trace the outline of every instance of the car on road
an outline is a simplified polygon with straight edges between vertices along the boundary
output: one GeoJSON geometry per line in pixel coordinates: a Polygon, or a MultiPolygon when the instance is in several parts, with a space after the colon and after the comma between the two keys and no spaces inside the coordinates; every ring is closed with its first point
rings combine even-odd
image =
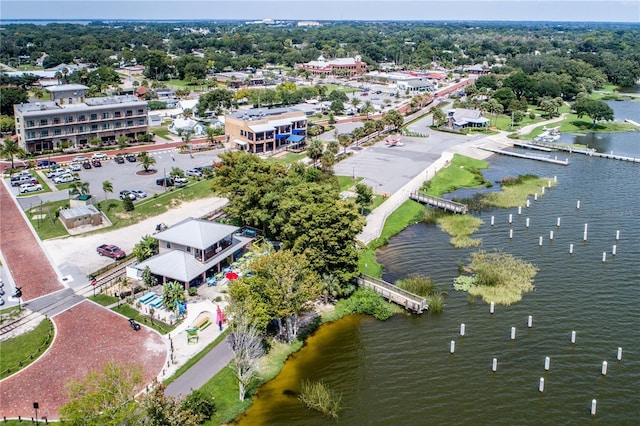
{"type": "Polygon", "coordinates": [[[129,321],[130,326],[133,330],[138,331],[141,329],[141,325],[135,321],[136,320],[131,318],[127,320],[129,321]]]}
{"type": "Polygon", "coordinates": [[[81,163],[83,163],[89,161],[89,160],[90,159],[85,156],[77,156],[73,158],[72,162],[81,163]]]}
{"type": "Polygon", "coordinates": [[[186,176],[202,177],[202,172],[196,169],[189,169],[185,171],[186,176]]]}
{"type": "Polygon", "coordinates": [[[137,160],[135,155],[127,155],[126,158],[127,161],[130,162],[136,162],[137,160]]]}
{"type": "Polygon", "coordinates": [[[102,256],[110,257],[117,260],[126,257],[126,253],[116,245],[103,244],[97,247],[97,253],[102,256]]]}
{"type": "Polygon", "coordinates": [[[67,173],[53,178],[53,183],[58,184],[69,183],[79,179],[79,178],[69,173],[67,173]]]}
{"type": "Polygon", "coordinates": [[[115,158],[114,156],[114,161],[118,164],[124,164],[125,162],[125,158],[121,156],[116,156],[115,158]]]}
{"type": "Polygon", "coordinates": [[[105,159],[107,158],[107,155],[104,153],[95,153],[92,155],[92,159],[96,160],[105,159]]]}
{"type": "Polygon", "coordinates": [[[91,169],[92,167],[90,162],[88,161],[86,161],[82,163],[82,167],[85,169],[91,169]]]}
{"type": "Polygon", "coordinates": [[[102,165],[100,161],[101,160],[94,159],[93,161],[92,159],[91,165],[92,163],[93,167],[101,167],[102,165]]]}
{"type": "Polygon", "coordinates": [[[132,194],[137,198],[139,199],[146,198],[147,196],[147,195],[144,191],[140,190],[132,190],[131,193],[132,194]]]}
{"type": "Polygon", "coordinates": [[[58,164],[54,161],[48,160],[42,160],[37,163],[37,167],[54,166],[58,164]]]}
{"type": "Polygon", "coordinates": [[[74,172],[77,172],[82,170],[82,168],[79,164],[75,163],[72,163],[69,167],[70,170],[74,172]]]}
{"type": "Polygon", "coordinates": [[[121,191],[120,192],[120,199],[122,200],[126,200],[124,199],[128,198],[133,201],[134,200],[136,199],[136,195],[131,191],[127,190],[123,190],[121,191]]]}
{"type": "Polygon", "coordinates": [[[19,193],[24,193],[40,191],[43,189],[42,185],[38,184],[30,183],[20,185],[19,193]]]}

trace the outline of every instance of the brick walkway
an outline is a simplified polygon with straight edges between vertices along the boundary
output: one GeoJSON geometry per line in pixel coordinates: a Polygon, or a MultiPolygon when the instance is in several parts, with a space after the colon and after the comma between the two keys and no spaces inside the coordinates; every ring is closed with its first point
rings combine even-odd
{"type": "Polygon", "coordinates": [[[66,403],[68,395],[67,383],[71,379],[81,379],[91,371],[100,370],[110,359],[122,364],[129,363],[142,365],[144,375],[143,386],[152,382],[164,365],[167,357],[167,349],[160,335],[154,331],[145,327],[138,331],[132,330],[126,318],[89,301],[84,301],[53,318],[56,329],[56,337],[51,347],[40,359],[17,374],[2,381],[0,389],[0,418],[4,416],[11,418],[19,416],[25,417],[33,415],[33,402],[38,402],[40,407],[39,416],[45,416],[50,420],[59,418],[59,408],[66,403]]]}
{"type": "Polygon", "coordinates": [[[65,288],[58,280],[56,272],[50,264],[36,237],[32,233],[21,212],[10,193],[4,184],[0,182],[0,249],[6,261],[8,269],[18,287],[22,288],[24,302],[65,288]]]}

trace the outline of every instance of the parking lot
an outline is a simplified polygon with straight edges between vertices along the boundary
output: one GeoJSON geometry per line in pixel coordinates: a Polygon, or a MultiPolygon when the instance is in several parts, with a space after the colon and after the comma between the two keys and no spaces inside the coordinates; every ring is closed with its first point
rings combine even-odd
{"type": "MultiPolygon", "coordinates": [[[[157,162],[151,167],[157,171],[150,175],[140,175],[136,173],[143,170],[140,161],[118,164],[112,159],[101,160],[102,167],[83,168],[73,173],[78,173],[81,182],[88,182],[91,194],[99,200],[103,200],[105,195],[102,189],[103,182],[109,180],[112,184],[114,193],[108,194],[108,198],[117,198],[122,190],[141,190],[149,196],[164,191],[164,187],[156,185],[156,180],[169,175],[173,167],[177,167],[185,171],[195,167],[211,165],[218,160],[218,155],[223,150],[216,150],[181,154],[176,149],[170,148],[147,151],[157,162]]],[[[58,190],[52,179],[45,177],[48,169],[38,170],[39,177],[51,188],[53,192],[36,192],[29,196],[21,196],[17,198],[21,207],[26,210],[41,203],[68,199],[69,195],[66,189],[58,190]]],[[[18,194],[19,187],[10,187],[14,195],[18,194]]]]}

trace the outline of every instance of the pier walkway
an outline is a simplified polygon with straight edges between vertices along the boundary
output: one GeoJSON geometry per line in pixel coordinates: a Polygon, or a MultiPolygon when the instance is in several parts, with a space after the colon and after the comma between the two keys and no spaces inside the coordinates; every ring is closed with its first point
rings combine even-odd
{"type": "Polygon", "coordinates": [[[356,279],[359,286],[369,288],[382,295],[385,299],[404,307],[406,309],[418,314],[422,314],[428,307],[426,300],[424,297],[414,294],[392,284],[380,279],[366,275],[362,275],[356,279]]]}
{"type": "Polygon", "coordinates": [[[534,155],[528,154],[523,154],[515,152],[497,149],[486,147],[478,147],[481,149],[498,154],[503,155],[533,160],[551,163],[561,165],[568,165],[569,163],[568,159],[560,160],[543,156],[534,155]]]}
{"type": "Polygon", "coordinates": [[[535,144],[531,144],[522,142],[515,142],[512,144],[516,147],[541,151],[547,152],[551,152],[553,150],[550,148],[535,144]]]}
{"type": "Polygon", "coordinates": [[[545,142],[538,142],[532,141],[531,144],[552,150],[562,151],[566,152],[611,159],[640,163],[640,158],[618,155],[612,152],[606,153],[600,153],[595,151],[597,150],[590,148],[577,148],[567,144],[560,144],[545,142]]]}
{"type": "Polygon", "coordinates": [[[448,200],[433,196],[419,193],[418,191],[410,193],[410,199],[430,206],[442,209],[449,212],[464,214],[468,213],[468,206],[464,204],[448,200]]]}

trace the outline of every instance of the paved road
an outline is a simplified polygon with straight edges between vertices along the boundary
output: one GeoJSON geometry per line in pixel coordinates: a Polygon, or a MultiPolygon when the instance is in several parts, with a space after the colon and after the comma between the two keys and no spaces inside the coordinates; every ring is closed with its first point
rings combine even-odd
{"type": "Polygon", "coordinates": [[[217,345],[199,361],[166,388],[165,393],[167,395],[176,396],[181,395],[186,396],[194,389],[200,389],[206,382],[229,364],[233,356],[228,343],[228,336],[217,345]]]}

